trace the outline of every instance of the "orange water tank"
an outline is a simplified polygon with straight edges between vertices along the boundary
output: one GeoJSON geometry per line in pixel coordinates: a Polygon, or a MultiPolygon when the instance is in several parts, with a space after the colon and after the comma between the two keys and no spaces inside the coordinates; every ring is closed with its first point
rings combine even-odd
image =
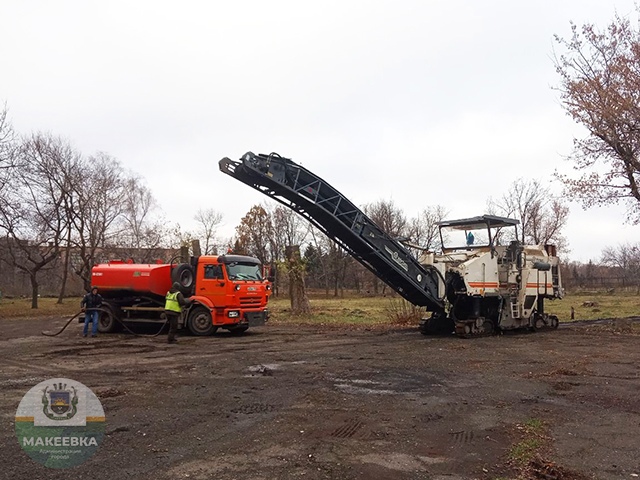
{"type": "Polygon", "coordinates": [[[127,263],[120,261],[110,261],[109,263],[94,265],[92,272],[92,285],[97,287],[101,295],[108,297],[114,295],[129,294],[148,294],[164,296],[172,285],[170,264],[141,264],[127,263]]]}

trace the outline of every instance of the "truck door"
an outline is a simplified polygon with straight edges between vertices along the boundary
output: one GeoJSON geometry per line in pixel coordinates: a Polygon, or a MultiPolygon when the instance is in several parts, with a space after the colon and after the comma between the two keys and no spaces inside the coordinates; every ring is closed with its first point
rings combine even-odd
{"type": "Polygon", "coordinates": [[[227,294],[227,281],[224,276],[222,264],[202,263],[198,267],[198,277],[196,289],[196,295],[204,296],[210,299],[216,307],[224,307],[227,303],[226,292],[227,294]]]}

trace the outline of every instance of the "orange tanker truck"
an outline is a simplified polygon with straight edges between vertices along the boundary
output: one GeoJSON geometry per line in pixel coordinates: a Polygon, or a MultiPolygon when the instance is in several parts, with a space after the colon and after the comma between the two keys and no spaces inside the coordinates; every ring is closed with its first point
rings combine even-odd
{"type": "Polygon", "coordinates": [[[183,295],[192,301],[191,305],[183,311],[178,326],[187,328],[191,333],[198,336],[211,335],[221,328],[240,334],[251,326],[264,325],[268,318],[267,304],[271,291],[271,283],[263,278],[260,261],[255,257],[228,254],[217,256],[192,256],[189,263],[147,264],[137,264],[120,261],[112,261],[94,266],[92,270],[92,283],[103,297],[103,309],[100,313],[98,326],[100,332],[114,332],[127,323],[165,323],[164,313],[165,295],[175,281],[179,283],[183,295]]]}

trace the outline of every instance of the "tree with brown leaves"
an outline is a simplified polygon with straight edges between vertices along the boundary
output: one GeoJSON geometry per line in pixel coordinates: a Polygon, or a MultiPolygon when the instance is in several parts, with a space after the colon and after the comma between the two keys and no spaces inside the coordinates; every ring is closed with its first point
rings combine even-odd
{"type": "MultiPolygon", "coordinates": [[[[640,221],[640,29],[627,18],[617,14],[606,29],[601,30],[592,24],[586,24],[581,27],[571,23],[572,36],[568,39],[554,37],[563,52],[554,58],[556,69],[561,78],[559,89],[563,109],[579,124],[585,127],[589,134],[586,138],[574,139],[574,150],[570,158],[574,168],[581,175],[576,178],[557,173],[558,177],[565,183],[567,196],[580,201],[585,208],[598,205],[624,204],[628,207],[629,221],[637,225],[640,221]]],[[[636,7],[636,13],[640,13],[640,7],[636,7]]]]}

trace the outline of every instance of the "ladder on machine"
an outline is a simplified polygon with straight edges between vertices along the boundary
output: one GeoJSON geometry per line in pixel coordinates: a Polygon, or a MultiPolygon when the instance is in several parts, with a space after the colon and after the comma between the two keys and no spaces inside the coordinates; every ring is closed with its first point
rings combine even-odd
{"type": "Polygon", "coordinates": [[[510,303],[511,309],[511,316],[513,319],[520,318],[520,303],[516,300],[518,299],[512,299],[514,300],[510,303]]]}

